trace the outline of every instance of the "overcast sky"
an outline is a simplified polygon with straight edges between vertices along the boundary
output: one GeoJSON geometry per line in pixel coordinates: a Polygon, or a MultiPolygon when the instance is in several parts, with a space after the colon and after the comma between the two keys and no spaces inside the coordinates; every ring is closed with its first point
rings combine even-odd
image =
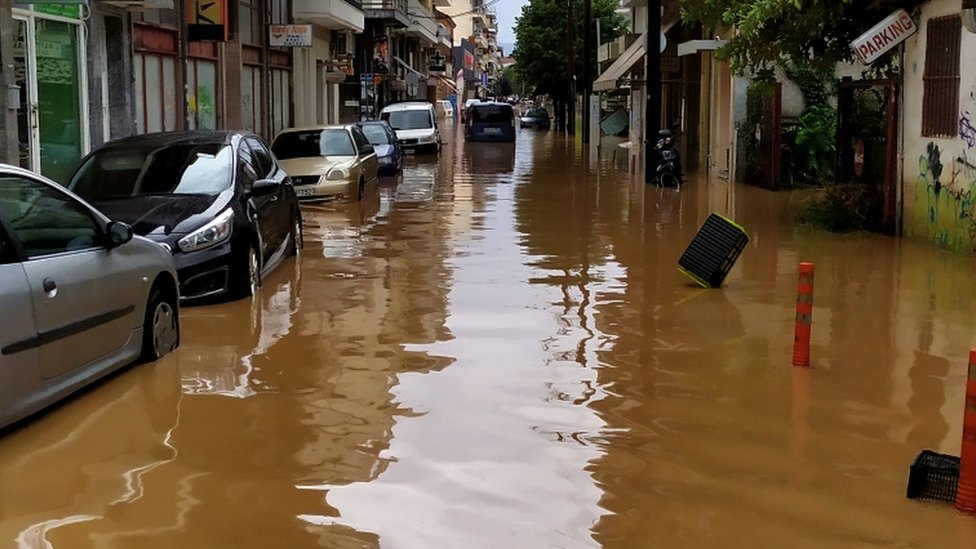
{"type": "Polygon", "coordinates": [[[498,39],[498,43],[507,45],[508,47],[504,53],[507,55],[511,53],[509,49],[514,46],[515,42],[514,30],[515,18],[521,15],[522,6],[528,3],[528,0],[501,0],[493,6],[497,14],[499,30],[498,39]]]}

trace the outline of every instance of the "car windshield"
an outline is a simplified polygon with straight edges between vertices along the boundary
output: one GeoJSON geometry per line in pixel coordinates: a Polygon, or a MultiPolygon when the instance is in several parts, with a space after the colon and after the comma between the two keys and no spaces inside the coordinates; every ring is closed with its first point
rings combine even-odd
{"type": "Polygon", "coordinates": [[[526,114],[526,117],[537,118],[547,118],[548,114],[546,110],[541,108],[530,109],[526,114]]]}
{"type": "Polygon", "coordinates": [[[385,129],[381,125],[375,124],[365,124],[360,127],[371,144],[376,145],[383,145],[390,144],[390,139],[385,129]]]}
{"type": "Polygon", "coordinates": [[[513,112],[510,106],[506,105],[495,105],[477,105],[472,108],[472,122],[477,123],[500,124],[510,124],[513,118],[513,112]]]}
{"type": "Polygon", "coordinates": [[[272,151],[278,159],[282,160],[323,156],[356,156],[356,151],[349,133],[344,129],[336,128],[334,129],[295,131],[280,134],[274,141],[272,145],[272,151]]]}
{"type": "Polygon", "coordinates": [[[427,129],[432,128],[432,124],[429,113],[426,109],[418,109],[416,110],[401,110],[383,113],[381,115],[381,119],[387,121],[394,130],[402,130],[427,129]]]}
{"type": "Polygon", "coordinates": [[[211,143],[178,143],[156,148],[109,148],[91,155],[75,173],[68,185],[71,190],[89,200],[117,199],[143,195],[194,194],[210,195],[219,193],[230,186],[233,172],[232,166],[233,150],[229,144],[211,143]]]}

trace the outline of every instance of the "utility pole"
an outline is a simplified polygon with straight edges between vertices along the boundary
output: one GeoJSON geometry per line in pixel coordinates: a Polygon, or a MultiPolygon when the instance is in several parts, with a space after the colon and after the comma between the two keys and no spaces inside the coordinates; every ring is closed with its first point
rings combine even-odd
{"type": "Polygon", "coordinates": [[[644,157],[645,183],[652,183],[654,179],[658,165],[658,159],[654,149],[658,139],[658,133],[660,129],[661,107],[660,37],[661,31],[661,5],[660,0],[648,0],[647,41],[645,45],[645,54],[647,63],[646,74],[646,104],[644,120],[644,157]]]}
{"type": "MultiPolygon", "coordinates": [[[[182,89],[181,104],[181,108],[179,109],[180,121],[183,130],[190,130],[190,112],[188,101],[190,95],[188,87],[188,72],[187,68],[188,56],[188,17],[187,12],[189,7],[196,9],[195,5],[188,4],[188,0],[179,0],[176,2],[178,25],[178,32],[177,36],[179,52],[179,76],[182,89]]],[[[193,93],[195,96],[196,92],[194,89],[193,93]]],[[[108,141],[107,136],[105,141],[108,141]]]]}
{"type": "Polygon", "coordinates": [[[590,129],[591,121],[589,104],[592,91],[592,59],[594,55],[592,37],[592,29],[593,23],[591,9],[592,0],[584,0],[583,9],[584,28],[583,69],[582,134],[582,143],[587,144],[590,140],[590,129]]]}

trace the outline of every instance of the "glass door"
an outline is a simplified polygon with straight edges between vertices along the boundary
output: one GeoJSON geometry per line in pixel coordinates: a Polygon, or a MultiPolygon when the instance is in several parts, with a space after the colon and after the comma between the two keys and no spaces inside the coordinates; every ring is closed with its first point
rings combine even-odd
{"type": "Polygon", "coordinates": [[[86,114],[82,111],[84,75],[81,64],[80,26],[75,23],[25,14],[15,18],[14,29],[16,33],[14,50],[15,82],[19,88],[20,104],[18,111],[19,163],[22,167],[38,172],[64,184],[84,152],[87,134],[83,131],[86,114]]]}
{"type": "Polygon", "coordinates": [[[79,40],[78,25],[67,22],[35,18],[37,113],[39,136],[40,172],[58,182],[66,183],[82,153],[81,77],[79,69],[79,40]]]}

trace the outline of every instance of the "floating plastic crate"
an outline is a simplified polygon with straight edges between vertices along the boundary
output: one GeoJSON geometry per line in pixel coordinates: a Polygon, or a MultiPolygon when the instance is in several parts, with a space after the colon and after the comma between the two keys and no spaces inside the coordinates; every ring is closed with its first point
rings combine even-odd
{"type": "Polygon", "coordinates": [[[749,238],[743,227],[720,215],[713,213],[707,219],[678,262],[679,270],[701,286],[719,288],[748,242],[749,238]]]}
{"type": "Polygon", "coordinates": [[[915,499],[946,502],[951,503],[955,501],[959,477],[960,465],[960,458],[954,456],[941,454],[928,450],[923,450],[911,464],[906,494],[909,499],[915,499]]]}

